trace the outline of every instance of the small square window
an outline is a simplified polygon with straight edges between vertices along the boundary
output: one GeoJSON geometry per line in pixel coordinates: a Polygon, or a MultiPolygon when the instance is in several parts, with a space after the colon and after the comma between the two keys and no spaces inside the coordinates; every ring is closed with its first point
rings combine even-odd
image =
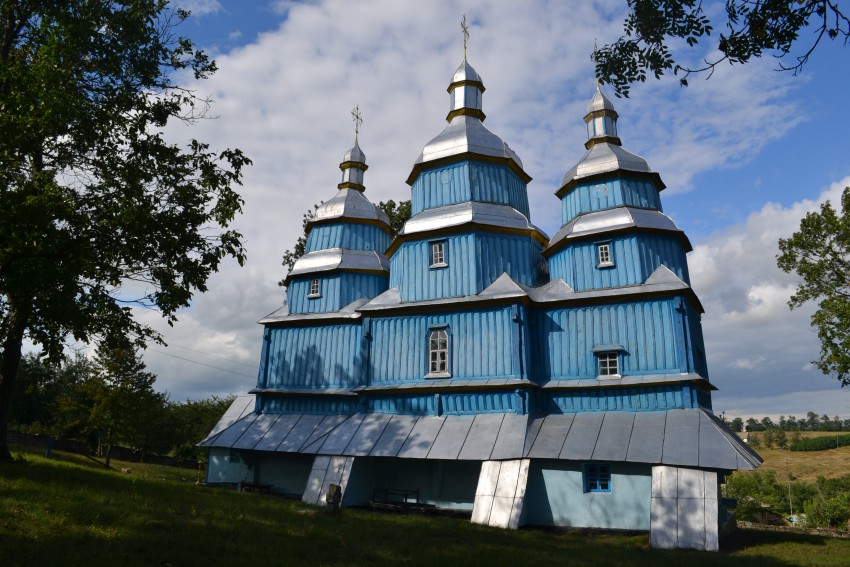
{"type": "Polygon", "coordinates": [[[611,479],[610,466],[606,464],[586,464],[584,467],[584,486],[585,492],[611,492],[611,479]]]}
{"type": "Polygon", "coordinates": [[[613,267],[614,263],[612,259],[611,250],[611,243],[609,242],[597,244],[597,261],[598,259],[597,268],[609,267],[613,267]]]}
{"type": "Polygon", "coordinates": [[[445,241],[430,242],[431,252],[430,267],[447,267],[445,251],[445,241]]]}
{"type": "Polygon", "coordinates": [[[597,354],[598,370],[598,377],[608,377],[619,376],[619,354],[616,352],[602,352],[597,354]]]}
{"type": "Polygon", "coordinates": [[[307,297],[310,298],[316,298],[321,297],[320,279],[313,279],[310,285],[310,289],[309,293],[307,297]]]}

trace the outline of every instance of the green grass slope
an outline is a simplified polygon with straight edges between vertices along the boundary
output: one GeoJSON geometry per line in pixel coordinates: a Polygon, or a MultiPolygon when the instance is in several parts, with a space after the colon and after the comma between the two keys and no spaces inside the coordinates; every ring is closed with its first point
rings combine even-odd
{"type": "Polygon", "coordinates": [[[474,525],[466,521],[437,517],[405,516],[347,509],[337,515],[278,498],[195,486],[192,471],[118,462],[115,466],[133,467],[130,474],[104,470],[80,456],[63,453],[49,459],[29,451],[15,462],[0,465],[0,565],[217,565],[452,565],[690,565],[846,565],[850,552],[850,541],[743,530],[725,542],[721,554],[690,551],[663,551],[649,548],[647,535],[619,535],[527,529],[510,531],[474,525]]]}

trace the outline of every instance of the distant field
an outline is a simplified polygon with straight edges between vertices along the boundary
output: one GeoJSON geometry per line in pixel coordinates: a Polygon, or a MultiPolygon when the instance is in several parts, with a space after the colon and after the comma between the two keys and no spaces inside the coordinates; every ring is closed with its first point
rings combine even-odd
{"type": "Polygon", "coordinates": [[[198,565],[428,565],[464,566],[469,565],[687,565],[691,567],[722,564],[728,566],[846,565],[850,552],[850,540],[740,529],[735,537],[723,540],[720,554],[689,551],[662,551],[649,548],[647,534],[625,535],[531,529],[510,531],[478,526],[458,519],[394,515],[349,509],[335,515],[280,498],[195,486],[193,471],[115,461],[115,467],[132,467],[130,474],[104,470],[81,456],[60,453],[48,460],[35,451],[21,448],[22,460],[0,465],[0,565],[156,565],[169,566],[198,565]]]}
{"type": "MultiPolygon", "coordinates": [[[[762,444],[756,451],[765,461],[759,470],[772,470],[776,472],[778,479],[786,479],[789,471],[797,479],[810,482],[816,480],[818,476],[831,477],[841,476],[850,473],[850,446],[843,447],[821,451],[793,451],[781,449],[768,449],[762,444]]],[[[801,432],[801,437],[835,436],[846,432],[801,432]]],[[[763,432],[749,433],[750,439],[762,437],[763,432]]],[[[739,433],[742,438],[746,437],[747,433],[739,433]]]]}

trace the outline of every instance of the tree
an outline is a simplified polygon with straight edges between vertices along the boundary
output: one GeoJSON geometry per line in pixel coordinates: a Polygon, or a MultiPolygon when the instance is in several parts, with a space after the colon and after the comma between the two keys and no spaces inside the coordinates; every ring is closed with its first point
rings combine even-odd
{"type": "Polygon", "coordinates": [[[209,399],[194,401],[187,401],[182,403],[169,405],[169,411],[173,428],[171,435],[171,449],[174,455],[182,458],[199,459],[206,451],[196,446],[212,429],[232,403],[234,398],[230,396],[222,398],[213,396],[209,399]]]}
{"type": "Polygon", "coordinates": [[[155,375],[145,371],[145,366],[135,348],[120,345],[116,347],[107,346],[99,350],[95,362],[96,371],[83,385],[91,401],[87,420],[90,430],[100,435],[100,445],[104,446],[105,465],[109,467],[111,451],[114,444],[123,443],[142,450],[158,447],[155,437],[148,434],[154,424],[159,423],[165,415],[166,395],[154,391],[155,375]]]}
{"type": "Polygon", "coordinates": [[[775,429],[773,433],[773,440],[777,447],[781,449],[788,449],[788,438],[785,430],[781,429],[775,429]]]}
{"type": "Polygon", "coordinates": [[[624,24],[624,34],[618,40],[595,51],[596,76],[603,82],[613,86],[618,96],[628,96],[630,86],[636,82],[644,82],[650,73],[658,78],[670,71],[680,77],[680,84],[687,87],[689,75],[705,73],[710,77],[717,65],[726,62],[730,64],[744,64],[770,53],[779,60],[779,69],[799,73],[824,37],[850,39],[850,20],[835,0],[803,0],[796,2],[780,0],[727,0],[725,7],[725,16],[717,47],[720,55],[695,67],[679,64],[680,52],[675,59],[669,44],[684,40],[688,47],[693,47],[715,30],[699,0],[628,0],[629,11],[624,24]],[[812,39],[800,39],[800,32],[810,30],[814,32],[812,39]],[[792,49],[799,49],[799,55],[791,55],[792,49]]]}
{"type": "Polygon", "coordinates": [[[731,425],[732,431],[737,432],[742,432],[743,430],[743,421],[741,417],[736,417],[731,421],[731,425]]]}
{"type": "Polygon", "coordinates": [[[777,257],[778,266],[787,273],[795,272],[802,280],[789,302],[789,308],[794,309],[812,300],[817,301],[818,308],[811,318],[811,326],[817,329],[820,345],[819,359],[812,362],[825,374],[835,376],[842,386],[850,384],[850,186],[843,191],[841,202],[841,211],[837,212],[828,201],[822,205],[819,212],[808,213],[801,221],[800,229],[787,239],[780,239],[779,244],[780,253],[777,257]]]}
{"type": "MultiPolygon", "coordinates": [[[[404,225],[411,216],[411,201],[409,200],[397,203],[392,200],[378,202],[377,208],[386,213],[390,221],[390,227],[394,236],[400,232],[404,225]]],[[[315,211],[319,208],[320,204],[314,204],[312,209],[305,212],[302,219],[302,230],[305,232],[298,238],[294,247],[284,252],[282,264],[286,269],[287,273],[292,270],[295,263],[299,258],[305,254],[309,224],[315,216],[315,211]]],[[[277,285],[284,287],[284,280],[280,280],[277,285]]]]}
{"type": "Polygon", "coordinates": [[[151,328],[133,318],[132,305],[156,309],[173,325],[179,307],[187,306],[196,291],[205,291],[207,279],[227,256],[245,262],[240,233],[226,228],[241,209],[242,200],[234,190],[249,159],[236,149],[215,153],[196,139],[183,146],[165,140],[162,129],[170,122],[192,123],[204,117],[210,103],[175,82],[188,73],[201,80],[215,71],[215,63],[185,38],[175,35],[176,27],[189,13],[169,10],[166,0],[119,2],[107,0],[0,0],[0,195],[0,395],[0,459],[10,459],[6,434],[24,338],[40,346],[51,360],[61,360],[66,339],[95,344],[120,337],[139,346],[159,337],[151,328]]]}

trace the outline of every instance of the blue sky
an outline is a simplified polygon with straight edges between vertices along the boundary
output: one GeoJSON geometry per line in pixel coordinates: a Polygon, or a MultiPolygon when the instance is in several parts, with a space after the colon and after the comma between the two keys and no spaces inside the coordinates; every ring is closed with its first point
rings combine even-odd
{"type": "MultiPolygon", "coordinates": [[[[215,148],[240,147],[254,160],[241,191],[247,204],[237,226],[245,236],[249,259],[244,269],[230,263],[211,279],[209,292],[198,296],[173,330],[148,311],[138,315],[162,331],[170,347],[151,347],[144,356],[150,370],[159,374],[158,385],[178,400],[247,391],[254,386],[262,331],[256,320],[282,305],[280,256],[299,237],[302,213],[314,203],[334,196],[342,156],[354,140],[350,109],[359,104],[364,117],[360,141],[370,167],[366,175],[366,195],[373,201],[410,198],[405,179],[422,146],[442,129],[448,106],[446,87],[463,54],[459,22],[464,12],[471,24],[469,60],[484,80],[486,124],[519,154],[533,180],[529,186],[532,220],[551,235],[561,226],[555,193],[562,175],[582,156],[585,133],[582,117],[594,87],[590,56],[594,41],[609,43],[621,34],[626,0],[572,3],[434,0],[430,2],[313,0],[309,2],[196,0],[179,2],[194,12],[180,30],[215,57],[220,69],[214,77],[191,87],[213,99],[212,119],[191,128],[172,126],[169,134],[179,141],[195,136],[215,148]]],[[[645,157],[668,186],[661,196],[666,211],[695,243],[689,261],[694,287],[707,309],[703,318],[711,381],[721,389],[713,395],[715,410],[730,415],[802,415],[809,411],[850,416],[850,394],[809,364],[817,356],[817,340],[808,323],[811,308],[789,312],[786,305],[796,280],[775,268],[776,241],[796,230],[801,217],[827,199],[835,200],[850,181],[847,135],[850,125],[845,99],[850,89],[850,52],[842,43],[826,42],[798,77],[778,71],[772,57],[744,66],[722,66],[708,82],[695,77],[684,90],[673,77],[634,86],[630,99],[615,99],[624,147],[645,157]]],[[[682,56],[693,63],[710,54],[714,39],[682,56]]],[[[707,2],[710,12],[723,4],[707,2]]]]}

